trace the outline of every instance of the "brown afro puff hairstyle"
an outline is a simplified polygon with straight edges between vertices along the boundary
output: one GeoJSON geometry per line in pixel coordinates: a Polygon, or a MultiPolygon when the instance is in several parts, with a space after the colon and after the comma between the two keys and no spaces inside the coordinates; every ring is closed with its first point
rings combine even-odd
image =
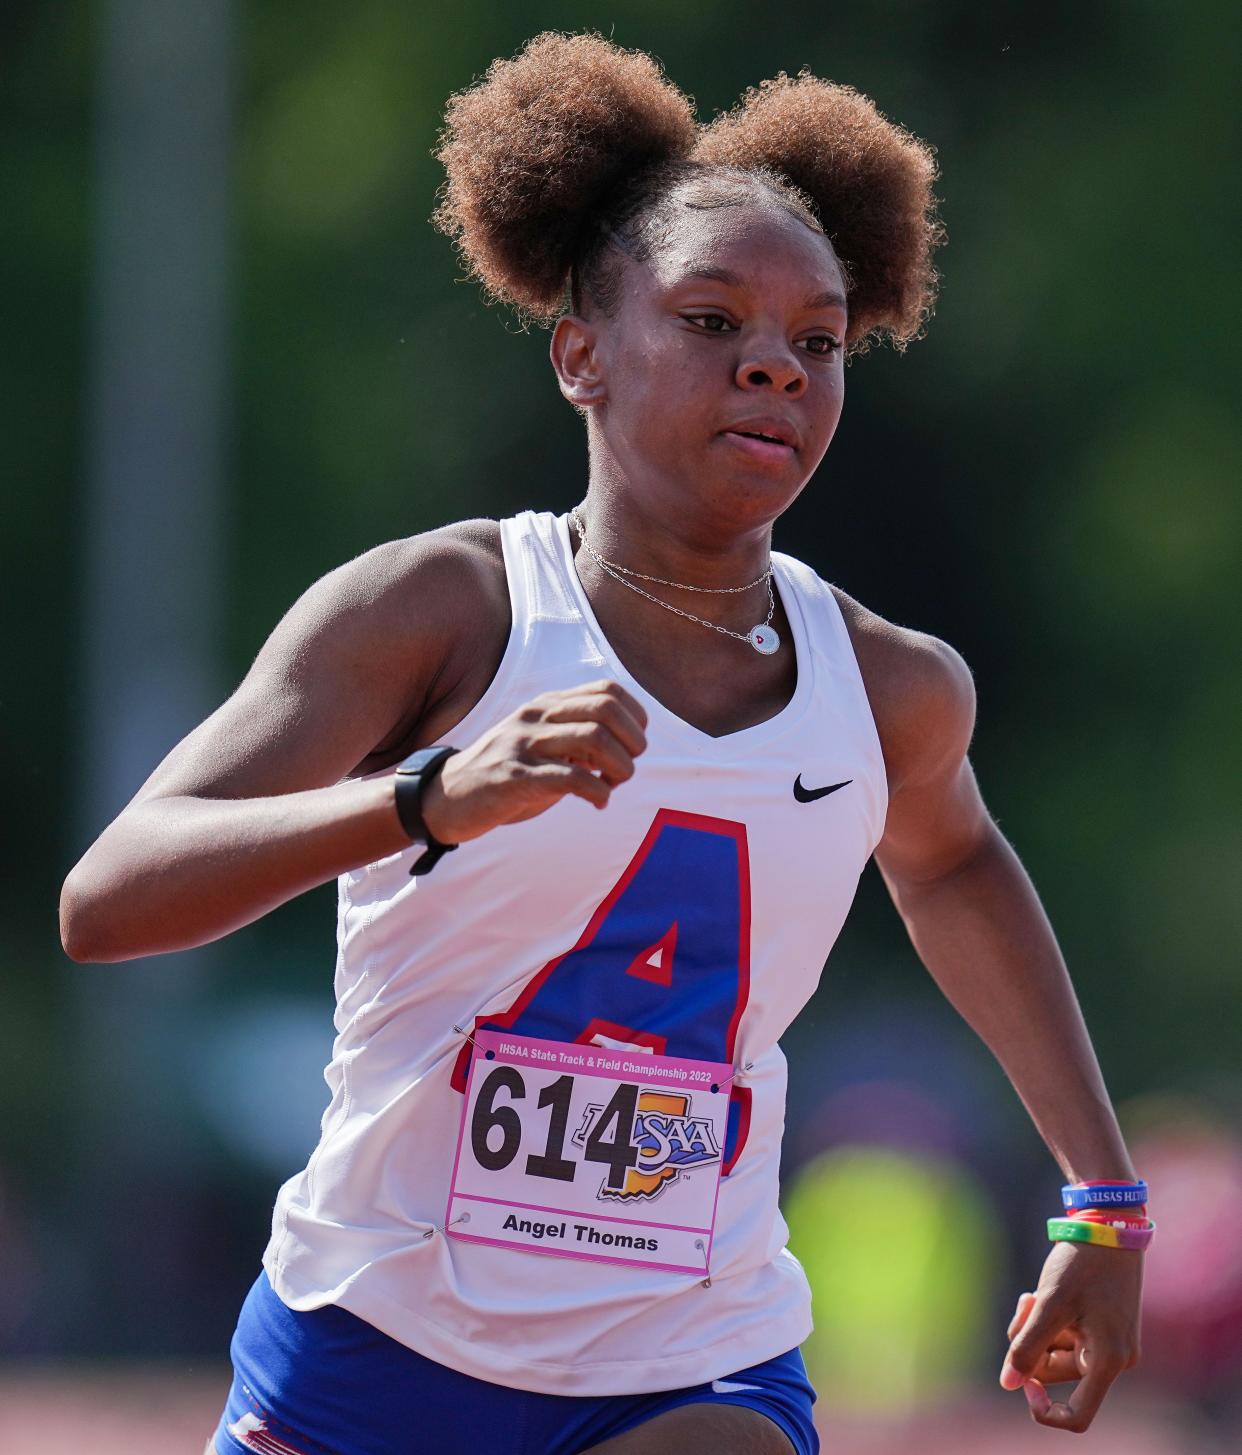
{"type": "Polygon", "coordinates": [[[623,51],[597,36],[544,33],[532,39],[512,61],[495,60],[482,80],[449,99],[437,156],[447,171],[434,223],[455,241],[471,275],[479,279],[490,295],[537,319],[554,318],[563,306],[567,280],[585,222],[608,192],[628,176],[690,152],[697,136],[691,101],[664,77],[658,64],[644,53],[623,51]]]}
{"type": "Polygon", "coordinates": [[[830,236],[849,283],[848,348],[857,353],[873,338],[890,338],[899,349],[917,335],[934,302],[936,278],[930,255],[944,237],[931,191],[936,169],[929,147],[883,117],[868,99],[849,87],[784,74],[748,92],[736,109],[700,128],[690,103],[647,54],[619,49],[600,36],[547,33],[534,37],[512,61],[496,60],[482,79],[450,99],[437,153],[447,173],[433,222],[455,241],[465,266],[492,298],[512,305],[524,317],[550,322],[584,291],[607,312],[615,305],[618,256],[648,257],[679,199],[696,206],[735,205],[750,199],[779,203],[830,236]]]}
{"type": "Polygon", "coordinates": [[[750,90],[735,110],[719,117],[703,130],[692,155],[698,160],[748,169],[767,166],[787,178],[811,200],[849,279],[848,343],[855,348],[870,338],[890,338],[899,349],[917,335],[934,302],[937,277],[930,257],[944,237],[931,189],[937,170],[930,147],[887,119],[855,88],[824,82],[804,72],[795,79],[783,74],[750,90]]]}

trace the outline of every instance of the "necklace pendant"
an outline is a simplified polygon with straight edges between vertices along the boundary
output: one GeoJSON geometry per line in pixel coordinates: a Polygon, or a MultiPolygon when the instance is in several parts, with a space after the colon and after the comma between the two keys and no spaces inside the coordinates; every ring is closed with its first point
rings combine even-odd
{"type": "Polygon", "coordinates": [[[776,652],[781,644],[778,632],[770,624],[760,624],[753,627],[748,634],[748,639],[753,648],[762,655],[770,655],[776,652]]]}

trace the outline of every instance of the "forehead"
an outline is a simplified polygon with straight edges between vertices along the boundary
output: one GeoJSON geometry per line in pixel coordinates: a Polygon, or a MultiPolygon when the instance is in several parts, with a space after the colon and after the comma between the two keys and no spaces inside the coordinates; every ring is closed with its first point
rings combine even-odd
{"type": "Polygon", "coordinates": [[[657,287],[670,287],[689,273],[715,269],[736,275],[743,286],[760,292],[795,284],[799,293],[845,289],[843,273],[828,238],[775,202],[753,201],[706,207],[687,204],[682,198],[675,198],[668,214],[668,224],[648,263],[649,274],[657,287]]]}

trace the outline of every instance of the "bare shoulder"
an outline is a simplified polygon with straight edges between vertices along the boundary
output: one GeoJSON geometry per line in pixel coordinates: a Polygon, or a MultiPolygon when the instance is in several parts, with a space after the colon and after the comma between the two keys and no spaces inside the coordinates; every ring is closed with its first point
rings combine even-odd
{"type": "Polygon", "coordinates": [[[510,611],[498,522],[473,520],[376,546],[322,576],[301,595],[271,632],[237,690],[166,757],[139,792],[139,797],[184,794],[243,796],[288,792],[383,768],[454,727],[482,695],[500,664],[509,635],[510,611]]]}
{"type": "Polygon", "coordinates": [[[333,619],[333,629],[356,641],[358,651],[371,661],[382,656],[391,679],[403,683],[399,711],[388,730],[354,769],[364,774],[398,760],[422,742],[431,742],[462,718],[487,688],[503,656],[510,628],[510,606],[499,521],[481,518],[463,521],[376,546],[323,579],[324,608],[333,619]]]}
{"type": "Polygon", "coordinates": [[[467,653],[478,645],[478,639],[507,627],[509,608],[498,521],[470,520],[375,546],[324,575],[304,592],[274,631],[257,659],[296,669],[308,645],[329,637],[346,649],[367,654],[417,649],[418,660],[437,669],[460,648],[467,653]]]}
{"type": "Polygon", "coordinates": [[[307,591],[294,608],[324,620],[357,618],[373,628],[376,614],[390,616],[394,627],[416,631],[450,622],[467,627],[474,613],[463,620],[459,610],[464,601],[484,612],[499,607],[508,615],[508,602],[499,521],[480,519],[454,523],[428,532],[379,544],[326,574],[307,591]]]}
{"type": "Polygon", "coordinates": [[[891,789],[930,777],[961,760],[969,746],[975,719],[975,691],[972,673],[961,655],[950,645],[932,635],[891,623],[834,586],[833,590],[851,638],[881,742],[891,789]]]}

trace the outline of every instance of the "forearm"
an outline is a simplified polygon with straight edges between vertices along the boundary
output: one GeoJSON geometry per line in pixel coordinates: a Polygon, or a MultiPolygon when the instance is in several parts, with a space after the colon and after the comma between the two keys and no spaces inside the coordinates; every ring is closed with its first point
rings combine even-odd
{"type": "Polygon", "coordinates": [[[1068,973],[1051,928],[1027,873],[999,831],[992,827],[979,851],[964,865],[944,877],[923,883],[886,880],[918,953],[945,995],[996,1056],[1068,1180],[1134,1176],[1131,1164],[1068,973]]]}
{"type": "Polygon", "coordinates": [[[399,850],[409,843],[395,811],[391,778],[385,776],[271,797],[239,799],[184,797],[153,798],[131,805],[101,836],[67,878],[61,897],[61,937],[67,951],[76,960],[112,962],[187,948],[215,940],[340,873],[399,850]]]}

